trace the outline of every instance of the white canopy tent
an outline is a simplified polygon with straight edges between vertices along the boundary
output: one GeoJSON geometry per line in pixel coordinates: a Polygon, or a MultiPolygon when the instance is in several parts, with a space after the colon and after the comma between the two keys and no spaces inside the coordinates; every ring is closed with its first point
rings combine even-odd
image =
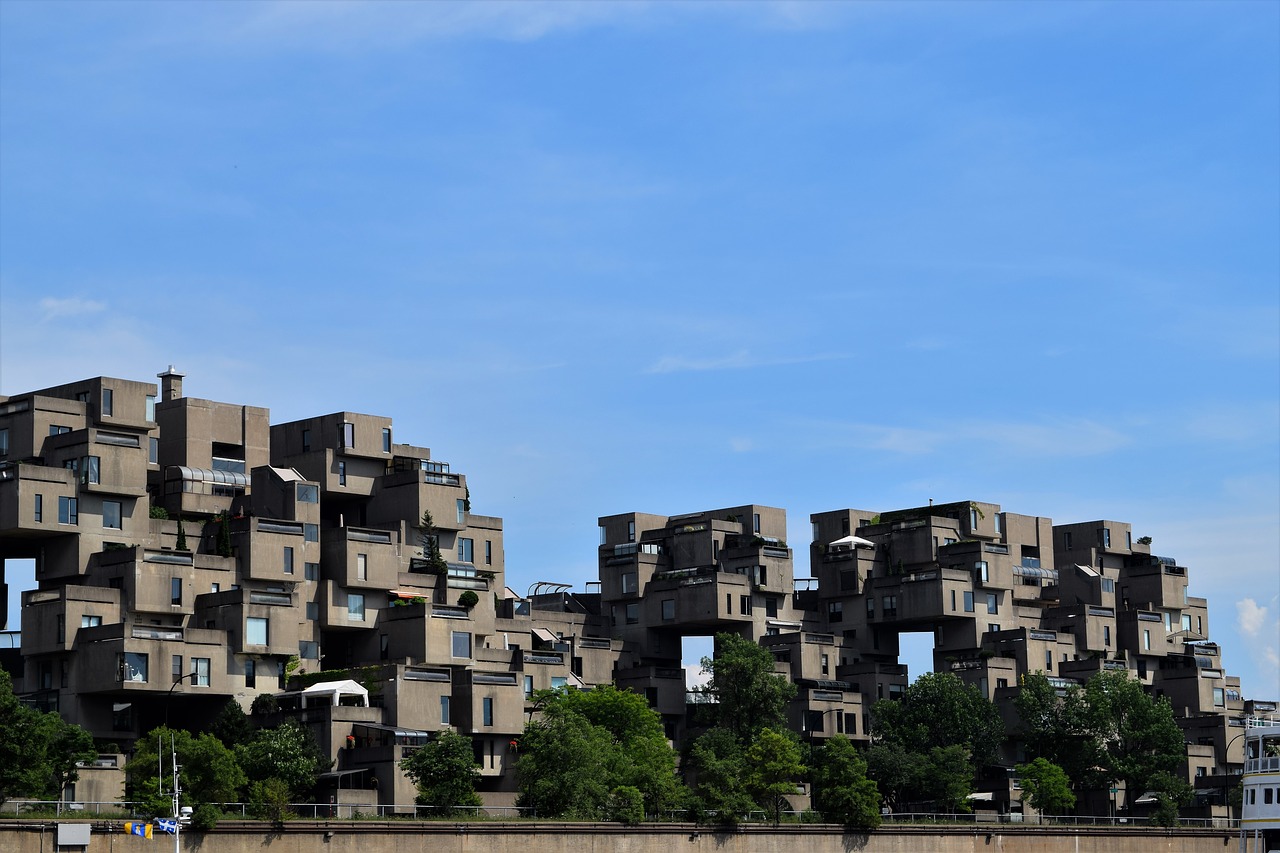
{"type": "Polygon", "coordinates": [[[369,707],[368,690],[352,679],[343,681],[321,682],[313,685],[301,691],[301,704],[303,708],[320,704],[318,700],[324,699],[323,704],[328,704],[336,707],[340,705],[342,696],[359,696],[359,704],[364,707],[369,707]]]}

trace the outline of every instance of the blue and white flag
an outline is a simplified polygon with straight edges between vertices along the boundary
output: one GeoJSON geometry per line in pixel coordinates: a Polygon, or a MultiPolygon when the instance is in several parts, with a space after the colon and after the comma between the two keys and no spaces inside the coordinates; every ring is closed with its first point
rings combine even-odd
{"type": "Polygon", "coordinates": [[[168,818],[157,818],[155,822],[156,829],[162,832],[173,834],[178,832],[178,824],[177,820],[168,818]]]}

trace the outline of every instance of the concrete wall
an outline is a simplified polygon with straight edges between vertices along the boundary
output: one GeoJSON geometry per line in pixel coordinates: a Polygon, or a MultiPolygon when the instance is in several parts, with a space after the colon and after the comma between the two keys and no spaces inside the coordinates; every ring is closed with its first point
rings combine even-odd
{"type": "MultiPolygon", "coordinates": [[[[263,832],[262,825],[227,821],[214,832],[182,837],[182,849],[191,853],[367,853],[372,850],[394,850],[398,853],[668,853],[675,848],[690,853],[793,853],[800,848],[809,853],[1041,853],[1219,853],[1240,851],[1238,834],[1227,830],[1190,830],[1165,831],[990,827],[894,827],[863,835],[823,826],[748,827],[739,831],[719,832],[687,825],[653,825],[627,830],[615,824],[568,824],[564,825],[479,823],[290,822],[282,832],[263,832]]],[[[14,853],[50,853],[57,850],[55,823],[0,823],[0,849],[14,853]]],[[[122,822],[114,822],[117,832],[104,834],[96,823],[89,848],[68,848],[93,853],[137,853],[141,839],[122,834],[122,822]]],[[[158,835],[148,850],[164,850],[172,837],[158,835]]],[[[1246,853],[1263,853],[1249,844],[1246,853]]]]}

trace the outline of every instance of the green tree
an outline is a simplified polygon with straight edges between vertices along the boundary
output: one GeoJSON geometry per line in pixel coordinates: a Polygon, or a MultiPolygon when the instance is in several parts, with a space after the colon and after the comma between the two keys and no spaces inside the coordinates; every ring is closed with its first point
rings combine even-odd
{"type": "Polygon", "coordinates": [[[261,730],[247,743],[236,748],[235,755],[249,780],[261,782],[274,778],[284,782],[294,802],[309,799],[314,790],[318,774],[329,769],[333,762],[322,754],[316,741],[309,730],[295,720],[288,720],[276,728],[261,730]]]}
{"type": "Polygon", "coordinates": [[[922,759],[917,755],[907,752],[897,745],[880,742],[871,745],[865,752],[868,778],[873,779],[885,802],[896,811],[902,811],[919,786],[923,765],[922,759]]]}
{"type": "Polygon", "coordinates": [[[468,807],[481,806],[482,802],[475,791],[480,775],[470,740],[451,729],[446,729],[430,742],[403,759],[399,765],[418,788],[416,802],[420,805],[431,807],[433,816],[452,816],[468,807]]]}
{"type": "Polygon", "coordinates": [[[684,801],[684,792],[676,773],[676,756],[665,738],[660,718],[638,694],[602,685],[590,691],[542,691],[535,697],[542,709],[541,717],[527,725],[519,744],[520,754],[516,772],[521,791],[521,804],[536,808],[538,816],[569,816],[596,820],[612,814],[612,792],[618,788],[634,788],[641,793],[644,808],[652,813],[674,808],[684,801]]]}
{"type": "Polygon", "coordinates": [[[229,748],[233,749],[250,741],[254,734],[254,726],[236,699],[228,699],[211,726],[211,733],[217,737],[229,748]]]}
{"type": "Polygon", "coordinates": [[[764,729],[759,732],[746,752],[746,768],[745,787],[747,792],[766,812],[776,825],[780,821],[782,812],[791,808],[787,797],[796,793],[797,782],[807,770],[802,761],[799,745],[791,734],[772,729],[764,729]]]}
{"type": "Polygon", "coordinates": [[[717,824],[734,824],[749,812],[755,805],[745,786],[746,768],[745,748],[731,730],[715,726],[699,736],[690,747],[686,764],[693,773],[696,781],[694,790],[700,810],[711,815],[717,824]]]}
{"type": "Polygon", "coordinates": [[[705,690],[716,700],[719,725],[730,730],[744,744],[751,742],[756,732],[764,728],[786,729],[786,704],[796,696],[796,686],[783,676],[775,672],[775,660],[767,649],[747,639],[728,633],[716,634],[714,657],[701,659],[702,669],[710,675],[705,690]]]}
{"type": "Polygon", "coordinates": [[[962,745],[968,749],[974,766],[981,767],[994,762],[1005,736],[1005,729],[998,710],[976,687],[964,683],[952,673],[925,673],[914,681],[899,700],[886,699],[877,702],[872,706],[873,735],[876,739],[895,744],[912,753],[926,754],[935,747],[962,745]]]}
{"type": "Polygon", "coordinates": [[[871,829],[880,825],[880,795],[875,782],[866,777],[867,765],[847,738],[837,737],[829,740],[813,751],[812,766],[813,805],[826,821],[841,824],[852,828],[871,829]]]}
{"type": "Polygon", "coordinates": [[[43,799],[58,799],[65,786],[78,778],[77,762],[93,760],[97,755],[91,735],[81,727],[67,723],[57,714],[42,712],[24,705],[13,692],[11,678],[7,672],[0,670],[0,804],[11,797],[19,796],[43,799]]]}
{"type": "Polygon", "coordinates": [[[290,808],[291,799],[289,787],[282,779],[271,777],[264,780],[250,782],[248,798],[252,816],[260,820],[266,820],[278,825],[295,815],[290,808]]]}
{"type": "Polygon", "coordinates": [[[926,756],[920,776],[918,790],[927,798],[934,802],[936,810],[946,813],[960,813],[972,811],[968,798],[972,792],[973,768],[970,754],[965,746],[958,744],[945,746],[934,746],[926,756]]]}
{"type": "Polygon", "coordinates": [[[419,533],[419,542],[428,573],[442,575],[447,573],[447,565],[439,546],[439,534],[430,511],[424,510],[418,527],[419,533]]]}
{"type": "Polygon", "coordinates": [[[1179,768],[1185,753],[1184,737],[1174,720],[1168,698],[1153,699],[1146,694],[1141,683],[1124,672],[1103,671],[1092,677],[1085,688],[1091,734],[1101,748],[1100,762],[1108,781],[1124,780],[1128,798],[1134,798],[1150,788],[1151,779],[1159,772],[1174,773],[1179,768]]]}
{"type": "Polygon", "coordinates": [[[1157,803],[1150,819],[1151,824],[1169,827],[1179,826],[1178,813],[1179,807],[1188,805],[1192,802],[1194,794],[1193,789],[1185,780],[1165,771],[1156,771],[1149,780],[1150,791],[1155,794],[1157,803]]]}
{"type": "Polygon", "coordinates": [[[562,704],[552,702],[544,708],[541,719],[529,722],[519,742],[520,755],[516,765],[516,774],[520,792],[517,805],[532,809],[536,816],[591,820],[604,818],[611,790],[609,764],[613,747],[607,732],[580,715],[570,711],[562,704]]]}
{"type": "Polygon", "coordinates": [[[211,733],[205,732],[197,736],[187,731],[160,727],[151,731],[137,742],[134,755],[125,768],[127,774],[126,795],[128,799],[145,804],[145,808],[159,815],[171,815],[171,801],[167,793],[172,783],[172,756],[175,749],[181,772],[182,805],[235,802],[247,780],[232,751],[211,733]],[[157,779],[163,766],[163,792],[157,779]]]}
{"type": "Polygon", "coordinates": [[[1065,813],[1074,807],[1076,798],[1071,789],[1070,779],[1062,768],[1042,756],[1026,764],[1018,765],[1015,770],[1019,777],[1022,791],[1020,799],[1043,814],[1058,815],[1065,813]]]}
{"type": "Polygon", "coordinates": [[[1103,751],[1089,724],[1089,709],[1084,692],[1074,684],[1065,688],[1055,686],[1042,671],[1023,675],[1019,681],[1019,690],[1013,702],[1020,720],[1015,735],[1023,744],[1028,759],[1043,758],[1059,767],[1067,776],[1071,784],[1086,787],[1100,787],[1107,781],[1095,770],[1103,764],[1103,751]]]}
{"type": "Polygon", "coordinates": [[[869,773],[900,810],[909,801],[933,801],[936,808],[952,811],[968,811],[967,797],[977,770],[995,760],[1005,730],[997,708],[975,687],[965,684],[952,673],[926,673],[909,686],[900,700],[880,700],[872,706],[872,733],[876,743],[867,755],[869,773]]]}

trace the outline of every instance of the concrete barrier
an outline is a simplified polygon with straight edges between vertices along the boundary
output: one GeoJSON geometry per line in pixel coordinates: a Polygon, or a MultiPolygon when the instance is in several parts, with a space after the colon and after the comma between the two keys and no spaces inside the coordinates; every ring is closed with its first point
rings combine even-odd
{"type": "MultiPolygon", "coordinates": [[[[251,821],[223,821],[213,832],[184,834],[180,840],[183,853],[474,853],[797,853],[1013,853],[1240,853],[1238,833],[1225,830],[1185,829],[1174,830],[1011,826],[887,826],[869,833],[851,833],[830,825],[745,826],[730,831],[688,824],[651,824],[626,828],[616,824],[491,822],[335,821],[291,821],[276,829],[251,821]]],[[[173,837],[157,834],[151,842],[124,834],[122,822],[93,822],[89,847],[65,848],[80,853],[164,853],[173,837]]],[[[0,823],[0,851],[7,853],[56,853],[57,821],[8,821],[0,823]]],[[[1245,853],[1264,853],[1249,846],[1245,853]]]]}

